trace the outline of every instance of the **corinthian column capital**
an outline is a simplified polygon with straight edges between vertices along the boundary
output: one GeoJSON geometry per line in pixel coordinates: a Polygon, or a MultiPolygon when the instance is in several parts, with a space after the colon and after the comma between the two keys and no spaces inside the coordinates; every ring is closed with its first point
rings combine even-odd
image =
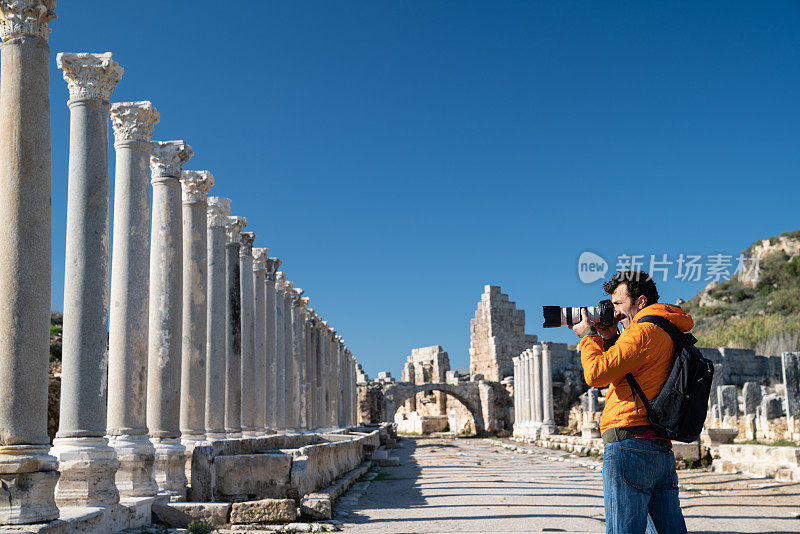
{"type": "Polygon", "coordinates": [[[247,226],[247,221],[245,217],[235,216],[229,216],[226,223],[227,243],[228,245],[241,243],[241,236],[243,229],[247,226]]]}
{"type": "Polygon", "coordinates": [[[151,138],[154,126],[161,119],[159,114],[150,101],[141,101],[137,102],[123,102],[111,104],[110,114],[116,143],[127,141],[137,141],[149,143],[151,138]]]}
{"type": "Polygon", "coordinates": [[[240,256],[252,256],[252,251],[254,242],[256,235],[252,232],[242,232],[241,237],[240,256]]]}
{"type": "Polygon", "coordinates": [[[273,257],[268,257],[265,262],[266,264],[266,274],[267,280],[274,281],[276,280],[276,274],[277,270],[281,264],[281,260],[277,258],[273,257]]]}
{"type": "Polygon", "coordinates": [[[104,53],[58,53],[56,60],[58,68],[63,69],[63,78],[67,82],[70,96],[70,101],[82,99],[108,102],[111,94],[124,73],[124,69],[112,59],[112,52],[104,53]]]}
{"type": "Polygon", "coordinates": [[[227,218],[230,212],[230,208],[231,200],[227,198],[212,196],[207,198],[207,222],[208,226],[218,226],[225,227],[227,223],[227,218]]]}
{"type": "Polygon", "coordinates": [[[299,307],[308,309],[307,308],[310,303],[310,297],[302,297],[298,299],[299,307]]]}
{"type": "Polygon", "coordinates": [[[268,252],[268,248],[261,248],[257,247],[252,249],[253,263],[253,272],[261,272],[266,271],[267,267],[268,252]]]}
{"type": "Polygon", "coordinates": [[[208,200],[208,193],[215,183],[213,175],[208,171],[199,171],[185,170],[181,172],[180,180],[182,185],[182,202],[185,204],[206,204],[208,200]]]}
{"type": "Polygon", "coordinates": [[[54,11],[57,0],[0,0],[0,37],[4,42],[17,37],[30,36],[40,38],[47,43],[51,30],[48,26],[49,22],[57,17],[54,11]]]}
{"type": "Polygon", "coordinates": [[[155,182],[167,177],[178,179],[181,174],[181,168],[193,155],[192,147],[182,140],[173,140],[171,141],[156,141],[151,143],[151,154],[150,158],[151,174],[151,182],[155,182]]]}

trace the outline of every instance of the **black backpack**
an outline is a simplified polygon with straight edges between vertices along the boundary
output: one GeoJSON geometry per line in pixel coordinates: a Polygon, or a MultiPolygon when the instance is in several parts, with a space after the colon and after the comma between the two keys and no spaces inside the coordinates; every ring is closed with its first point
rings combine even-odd
{"type": "Polygon", "coordinates": [[[652,401],[648,401],[641,388],[630,372],[625,375],[633,393],[635,402],[637,396],[641,399],[646,409],[649,422],[658,435],[667,439],[689,443],[697,440],[704,425],[714,369],[713,363],[704,357],[695,344],[698,340],[691,334],[682,332],[667,319],[659,316],[647,316],[640,319],[639,323],[648,322],[653,323],[669,334],[674,343],[675,357],[672,369],[661,390],[652,401]]]}

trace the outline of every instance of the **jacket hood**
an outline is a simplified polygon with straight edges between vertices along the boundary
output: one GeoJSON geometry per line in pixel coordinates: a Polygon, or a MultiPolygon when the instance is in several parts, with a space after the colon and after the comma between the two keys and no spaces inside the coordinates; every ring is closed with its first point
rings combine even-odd
{"type": "Polygon", "coordinates": [[[674,324],[681,332],[688,332],[693,328],[694,324],[692,317],[686,313],[678,306],[660,303],[656,303],[645,307],[636,314],[633,319],[633,324],[643,317],[654,315],[664,317],[674,324]]]}

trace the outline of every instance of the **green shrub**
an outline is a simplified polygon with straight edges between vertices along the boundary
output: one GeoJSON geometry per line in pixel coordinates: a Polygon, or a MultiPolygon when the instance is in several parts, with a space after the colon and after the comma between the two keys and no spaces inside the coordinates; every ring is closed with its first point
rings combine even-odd
{"type": "Polygon", "coordinates": [[[187,525],[187,532],[190,534],[211,534],[213,531],[213,527],[209,524],[205,522],[199,521],[193,521],[187,525]]]}

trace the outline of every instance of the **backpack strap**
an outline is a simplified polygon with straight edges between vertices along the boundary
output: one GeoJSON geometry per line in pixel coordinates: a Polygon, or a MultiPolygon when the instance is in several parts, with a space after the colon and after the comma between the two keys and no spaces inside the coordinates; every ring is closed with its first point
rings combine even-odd
{"type": "Polygon", "coordinates": [[[683,333],[670,321],[664,317],[653,315],[643,317],[636,322],[641,323],[650,323],[654,324],[666,332],[672,340],[676,349],[683,336],[683,333]]]}
{"type": "MultiPolygon", "coordinates": [[[[636,322],[639,323],[645,323],[649,322],[654,324],[666,332],[672,340],[674,345],[674,350],[677,349],[679,343],[683,335],[673,323],[664,317],[653,315],[643,317],[636,322]]],[[[625,375],[633,394],[635,404],[638,396],[641,399],[648,413],[651,413],[650,403],[640,386],[630,372],[625,375]]],[[[638,414],[638,406],[636,410],[638,414]]]]}

